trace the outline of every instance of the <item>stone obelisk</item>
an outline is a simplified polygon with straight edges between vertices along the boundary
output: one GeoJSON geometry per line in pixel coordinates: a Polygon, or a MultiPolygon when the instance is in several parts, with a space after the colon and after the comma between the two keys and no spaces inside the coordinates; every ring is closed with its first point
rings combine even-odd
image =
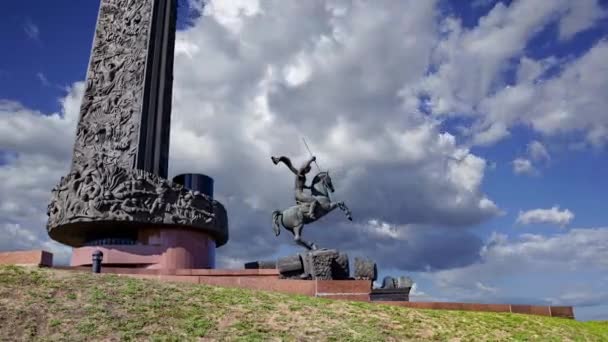
{"type": "Polygon", "coordinates": [[[90,249],[104,249],[104,263],[122,266],[154,268],[186,268],[213,267],[215,248],[226,243],[228,238],[227,216],[224,207],[207,195],[167,180],[168,159],[177,0],[101,0],[95,35],[86,80],[86,85],[76,133],[71,170],[52,191],[52,199],[48,209],[49,220],[46,228],[51,238],[74,247],[72,265],[84,265],[90,262],[90,249]]]}

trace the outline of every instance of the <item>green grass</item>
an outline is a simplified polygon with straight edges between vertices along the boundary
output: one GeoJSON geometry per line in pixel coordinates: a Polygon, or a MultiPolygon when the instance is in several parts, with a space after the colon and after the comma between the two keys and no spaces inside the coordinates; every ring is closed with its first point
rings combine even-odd
{"type": "Polygon", "coordinates": [[[579,322],[573,320],[516,314],[421,310],[356,302],[349,302],[257,291],[199,285],[167,283],[107,275],[97,275],[86,273],[5,266],[0,268],[0,340],[14,341],[29,340],[66,340],[70,341],[117,340],[187,341],[192,340],[275,341],[401,341],[405,340],[460,341],[608,341],[608,322],[579,322]]]}

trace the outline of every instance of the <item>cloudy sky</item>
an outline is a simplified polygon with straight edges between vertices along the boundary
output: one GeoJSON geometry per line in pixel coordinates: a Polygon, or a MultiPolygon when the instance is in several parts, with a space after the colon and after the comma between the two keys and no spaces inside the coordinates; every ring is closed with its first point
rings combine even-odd
{"type": "MultiPolygon", "coordinates": [[[[500,1],[349,1],[219,0],[208,3],[181,0],[175,58],[175,75],[169,173],[200,172],[216,178],[216,197],[228,207],[231,241],[218,250],[219,267],[240,267],[244,261],[267,259],[297,251],[288,232],[274,238],[269,213],[291,204],[293,178],[286,168],[272,165],[270,155],[289,155],[299,163],[308,157],[300,138],[306,137],[322,168],[330,169],[337,190],[333,197],[347,202],[356,220],[350,224],[338,210],[305,230],[305,237],[320,245],[375,259],[383,275],[410,275],[416,282],[414,300],[432,300],[574,305],[579,319],[608,319],[608,217],[606,213],[608,125],[608,3],[594,0],[500,1]]],[[[99,1],[23,1],[4,2],[0,16],[0,235],[0,250],[43,248],[54,252],[59,263],[68,261],[70,250],[49,240],[45,230],[46,208],[51,188],[68,169],[99,1]]]]}

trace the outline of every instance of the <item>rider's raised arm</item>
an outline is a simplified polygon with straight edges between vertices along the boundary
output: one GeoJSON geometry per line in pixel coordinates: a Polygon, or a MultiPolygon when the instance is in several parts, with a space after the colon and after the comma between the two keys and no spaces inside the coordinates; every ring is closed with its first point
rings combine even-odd
{"type": "Polygon", "coordinates": [[[284,163],[289,169],[293,173],[298,176],[298,172],[301,170],[296,169],[292,164],[291,160],[287,157],[283,156],[279,157],[273,157],[275,156],[271,157],[272,160],[275,165],[279,163],[280,162],[284,163]]]}
{"type": "Polygon", "coordinates": [[[303,165],[299,170],[300,173],[302,174],[306,173],[305,170],[310,170],[310,166],[312,163],[312,162],[316,161],[316,157],[313,156],[305,163],[303,165]]]}
{"type": "Polygon", "coordinates": [[[307,162],[307,166],[310,166],[311,163],[316,161],[316,157],[315,156],[311,156],[311,157],[307,162]]]}

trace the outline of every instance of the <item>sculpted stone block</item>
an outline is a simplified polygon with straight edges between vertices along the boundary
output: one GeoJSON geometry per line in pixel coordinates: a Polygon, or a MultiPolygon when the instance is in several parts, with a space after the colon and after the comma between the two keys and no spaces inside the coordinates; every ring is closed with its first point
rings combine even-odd
{"type": "Polygon", "coordinates": [[[406,276],[401,276],[397,278],[391,277],[392,276],[387,276],[383,278],[382,288],[384,289],[388,289],[407,288],[412,287],[414,283],[412,279],[406,276]]]}
{"type": "Polygon", "coordinates": [[[345,280],[350,278],[350,274],[349,259],[346,253],[339,252],[338,257],[334,260],[333,264],[332,273],[332,279],[339,280],[345,280]]]}
{"type": "Polygon", "coordinates": [[[377,278],[377,267],[375,262],[369,259],[360,258],[355,256],[355,265],[354,278],[358,280],[370,280],[375,281],[377,278]]]}
{"type": "Polygon", "coordinates": [[[304,272],[309,275],[314,279],[322,279],[326,280],[333,279],[332,277],[334,262],[339,257],[339,253],[335,250],[316,250],[303,254],[302,256],[304,268],[304,272]]]}
{"type": "Polygon", "coordinates": [[[282,278],[295,278],[297,279],[302,278],[306,278],[309,276],[304,273],[304,266],[301,255],[297,254],[277,259],[277,268],[282,278]]]}
{"type": "Polygon", "coordinates": [[[349,279],[349,262],[348,257],[345,253],[341,253],[334,249],[321,249],[282,258],[277,261],[277,268],[283,278],[315,279],[324,280],[340,280],[349,279]]]}

